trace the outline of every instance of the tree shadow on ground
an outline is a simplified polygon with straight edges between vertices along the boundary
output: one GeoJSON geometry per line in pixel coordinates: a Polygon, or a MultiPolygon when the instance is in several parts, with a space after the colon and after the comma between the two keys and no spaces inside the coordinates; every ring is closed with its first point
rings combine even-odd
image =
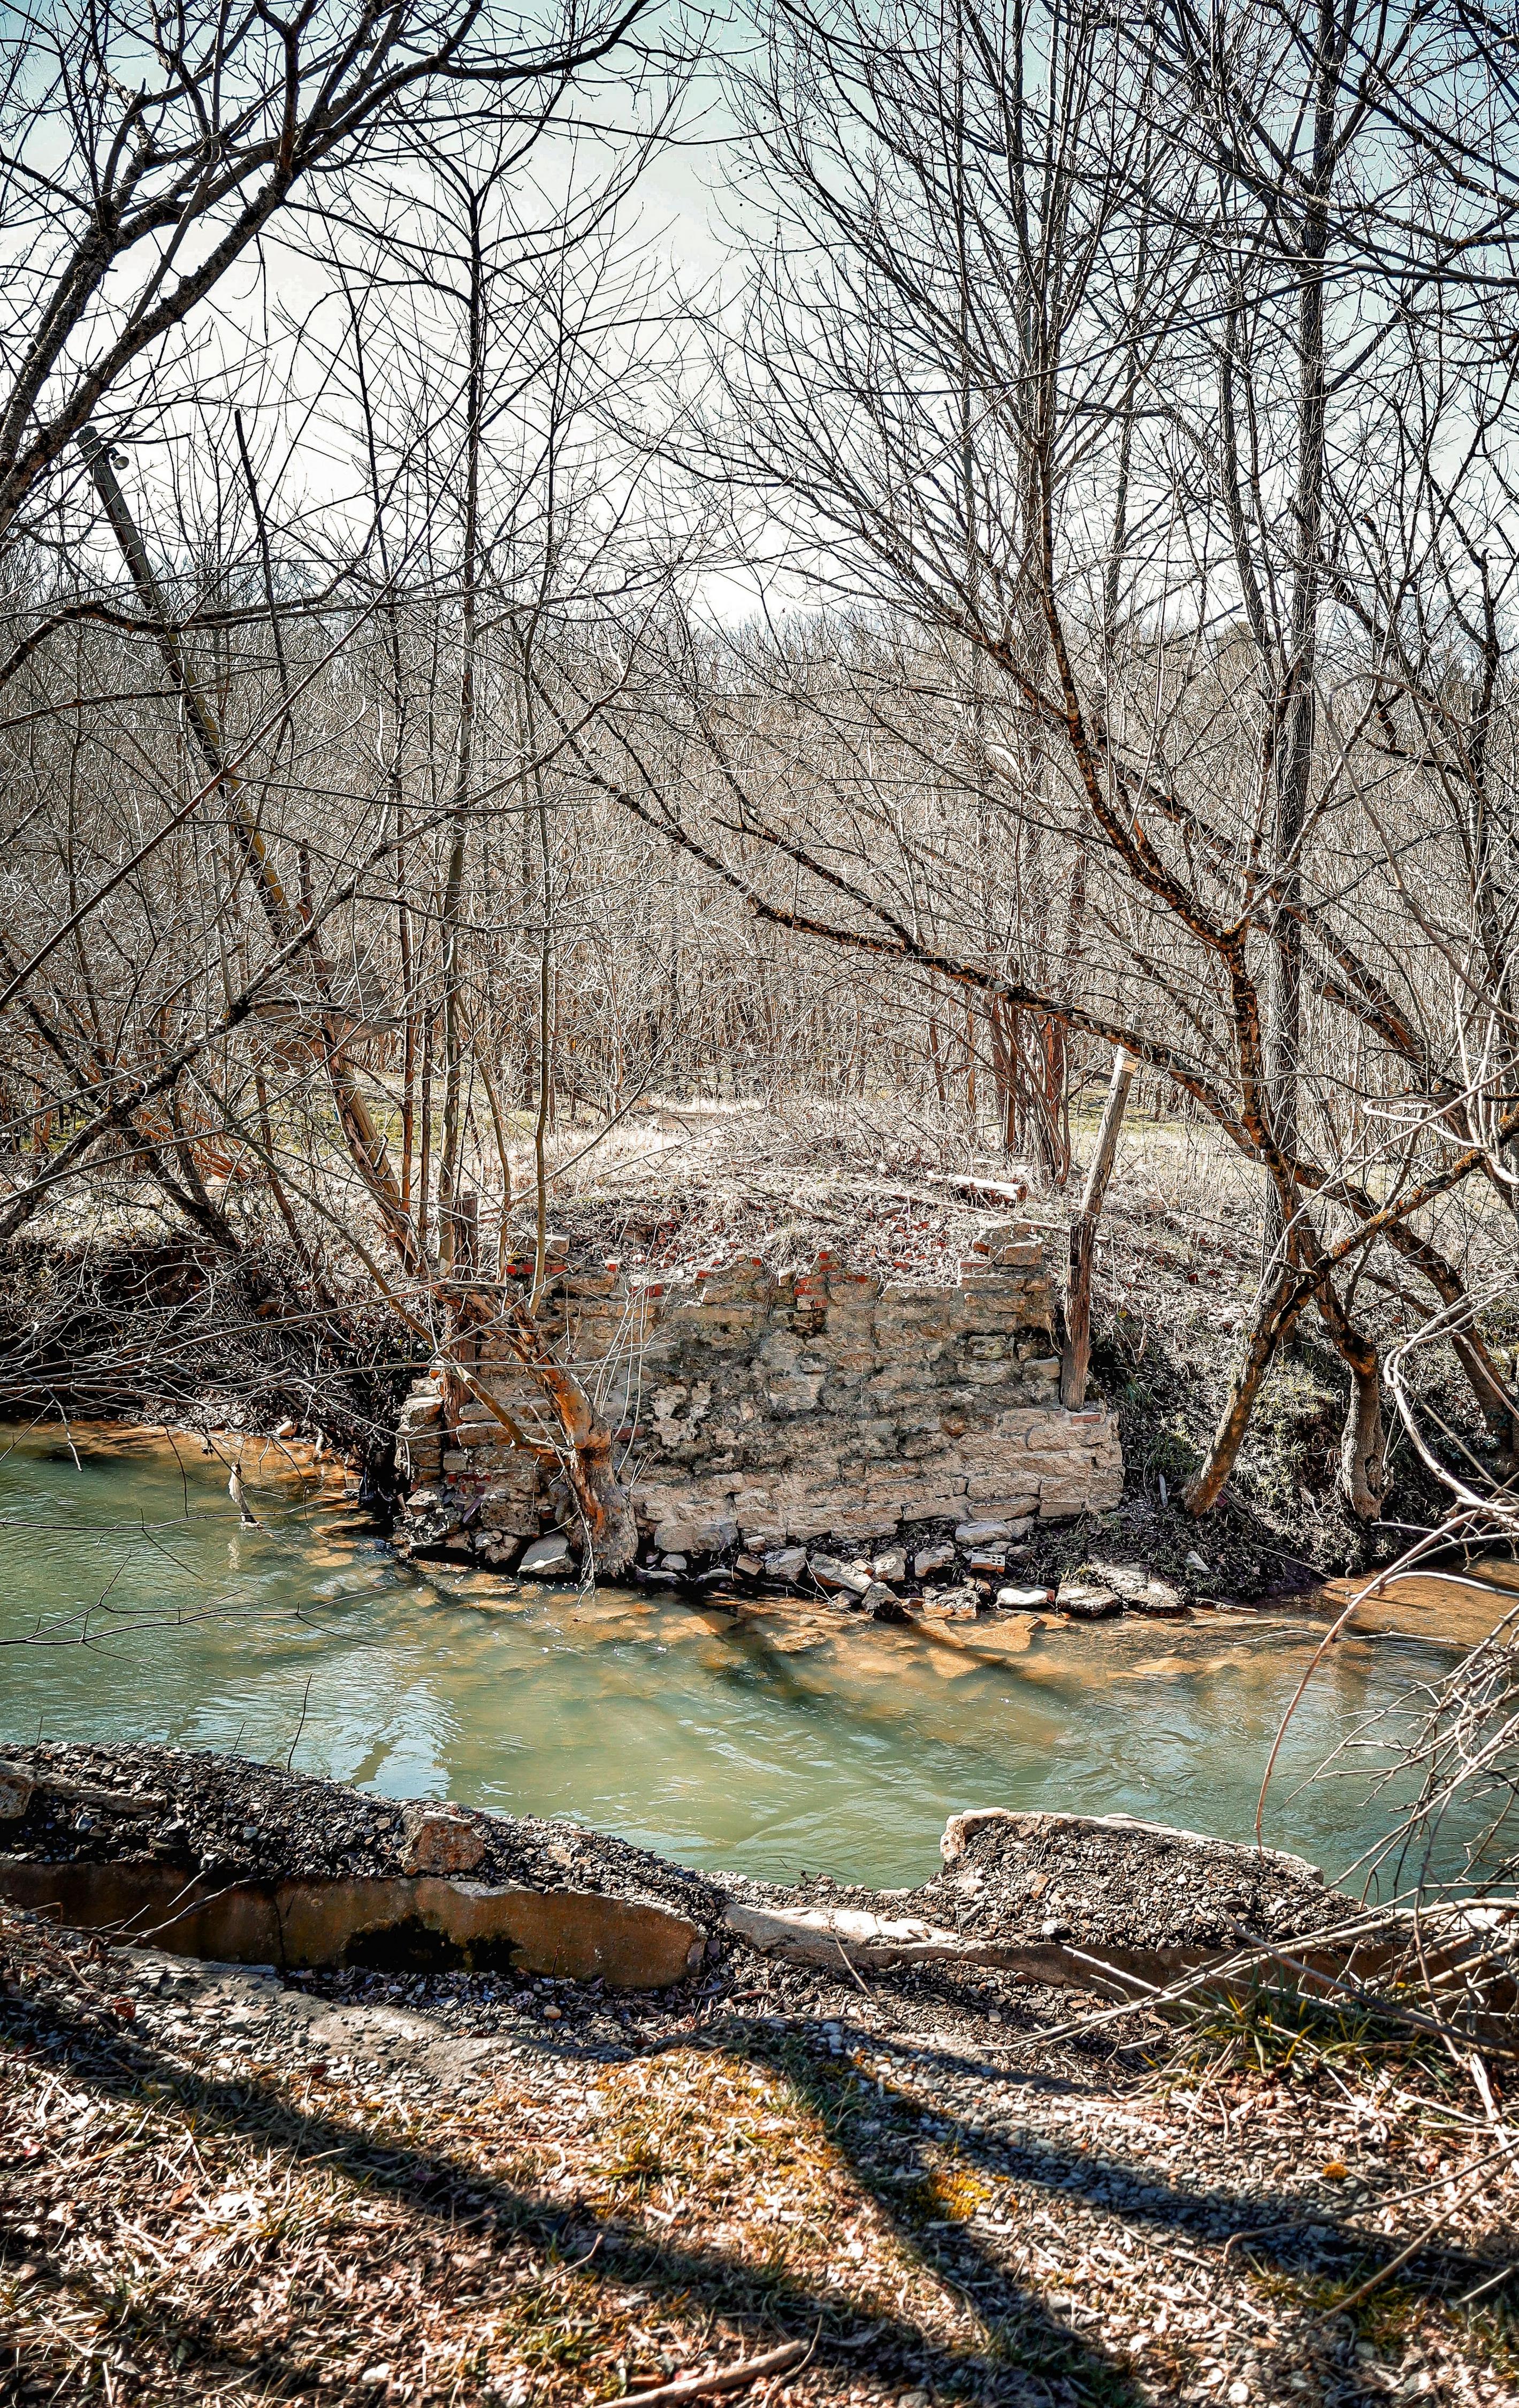
{"type": "MultiPolygon", "coordinates": [[[[853,2065],[830,2054],[821,2023],[780,2034],[743,2024],[700,2036],[702,2052],[785,2075],[906,2249],[974,2312],[982,2337],[963,2347],[945,2343],[908,2314],[873,2315],[784,2268],[656,2232],[632,2215],[579,2200],[562,2204],[491,2176],[443,2148],[404,2143],[293,2100],[279,2088],[190,2071],[142,2036],[106,2037],[84,2017],[50,2002],[22,2011],[21,2038],[48,2063],[117,2098],[143,2092],[227,2137],[245,2136],[298,2166],[316,2166],[403,2203],[411,2217],[477,2230],[496,2256],[547,2251],[558,2273],[591,2295],[609,2281],[751,2326],[755,2351],[780,2339],[813,2338],[812,2362],[849,2383],[867,2372],[881,2384],[1014,2408],[1132,2408],[1154,2395],[1099,2338],[1081,2330],[1053,2275],[1049,2296],[967,2221],[926,2213],[942,2186],[942,2141],[952,2138],[955,2165],[989,2184],[1011,2171],[1018,2188],[1120,2214],[1129,2232],[1216,2243],[1222,2234],[1271,2224],[1260,2197],[1190,2188],[1145,2168],[1143,2202],[1115,2209],[1109,2197],[1116,2175],[1132,2183],[1134,2168],[1046,2140],[1020,2148],[923,2114],[917,2101],[880,2096],[853,2065]]],[[[1352,2333],[1319,2327],[1306,2307],[1293,2346],[1269,2363],[1273,2399],[1333,2397],[1343,2402],[1383,2396],[1382,2386],[1360,2383],[1352,2333]]],[[[1303,2229],[1301,2203],[1283,2196],[1268,2203],[1278,2222],[1254,2246],[1282,2275],[1298,2271],[1291,2235],[1303,2229]]],[[[294,2362],[271,2334],[267,2361],[254,2368],[270,2400],[313,2389],[322,2370],[294,2362]]],[[[984,2071],[975,2059],[895,2042],[861,2033],[875,2057],[901,2055],[962,2075],[984,2071]]],[[[1350,2263],[1369,2263],[1367,2236],[1314,2209],[1313,2232],[1337,2239],[1350,2263]]],[[[161,2337],[208,2363],[220,2357],[214,2331],[197,2332],[183,2320],[161,2337]]],[[[1472,2276],[1472,2260],[1432,2249],[1437,2274],[1472,2276]]],[[[580,2057],[571,2040],[542,2036],[545,2059],[580,2057]]],[[[0,2254],[16,2256],[21,2243],[0,2224],[0,2254]]]]}

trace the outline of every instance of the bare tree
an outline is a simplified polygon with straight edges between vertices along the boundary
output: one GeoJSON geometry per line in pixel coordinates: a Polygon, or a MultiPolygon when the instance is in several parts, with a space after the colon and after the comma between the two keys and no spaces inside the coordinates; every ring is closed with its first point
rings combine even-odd
{"type": "MultiPolygon", "coordinates": [[[[781,927],[916,970],[1125,1053],[1171,1080],[1265,1175],[1272,1204],[1263,1283],[1213,1446],[1188,1495],[1200,1512],[1222,1494],[1271,1360],[1311,1306],[1349,1373],[1343,1486],[1358,1515],[1376,1517],[1384,1482],[1379,1344],[1353,1306],[1374,1249],[1390,1249],[1444,1307],[1463,1287],[1426,1215],[1461,1181],[1489,1172],[1513,1132],[1500,1075],[1461,1075],[1467,1016],[1441,984],[1391,843],[1378,838],[1380,634],[1366,634],[1371,563],[1358,529],[1394,518],[1406,488],[1398,438],[1415,328],[1444,343],[1447,389],[1424,434],[1430,461],[1475,422],[1507,265],[1509,200],[1472,198],[1456,169],[1457,134],[1491,143],[1508,87],[1489,76],[1478,103],[1406,21],[1308,9],[1266,30],[1252,17],[1163,18],[1150,36],[1085,5],[871,11],[840,4],[776,13],[766,76],[747,88],[751,132],[777,225],[737,339],[715,331],[731,408],[712,437],[731,473],[788,526],[796,569],[918,631],[920,680],[936,647],[972,646],[996,681],[952,743],[972,795],[989,764],[1003,823],[1058,850],[1106,943],[1101,963],[1010,976],[961,893],[953,847],[869,766],[851,775],[852,828],[795,767],[757,774],[751,704],[691,687],[691,724],[715,768],[721,809],[644,774],[632,731],[606,785],[781,927]],[[1331,1102],[1354,1060],[1371,1108],[1348,1146],[1331,1102]],[[1408,1082],[1440,1106],[1390,1140],[1384,1107],[1408,1082]],[[1433,110],[1447,144],[1439,179],[1404,142],[1433,110]]],[[[1411,629],[1426,683],[1451,674],[1455,623],[1429,618],[1430,570],[1404,552],[1377,624],[1411,629]]],[[[1490,1422],[1512,1431],[1514,1403],[1470,1318],[1455,1326],[1458,1357],[1490,1422]]],[[[919,740],[890,641],[871,697],[904,752],[919,740]]],[[[798,725],[812,701],[778,658],[773,677],[798,725]]]]}
{"type": "Polygon", "coordinates": [[[473,108],[506,113],[520,145],[549,122],[571,81],[614,50],[638,16],[641,0],[545,27],[494,12],[480,0],[385,8],[318,3],[283,19],[193,7],[168,24],[153,11],[100,7],[88,0],[61,11],[22,10],[6,28],[0,98],[0,213],[9,266],[0,315],[0,538],[6,537],[81,431],[108,401],[121,416],[163,407],[162,379],[176,377],[170,346],[236,265],[318,181],[404,153],[428,122],[473,108]]]}

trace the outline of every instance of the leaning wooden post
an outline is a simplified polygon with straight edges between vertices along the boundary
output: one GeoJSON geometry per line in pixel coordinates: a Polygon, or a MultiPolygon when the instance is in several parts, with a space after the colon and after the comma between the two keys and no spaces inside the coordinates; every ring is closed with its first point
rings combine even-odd
{"type": "Polygon", "coordinates": [[[1078,1211],[1070,1223],[1065,1315],[1066,1336],[1062,1357],[1060,1393],[1063,1407],[1077,1410],[1085,1400],[1090,1347],[1091,1286],[1096,1229],[1115,1158],[1118,1137],[1137,1064],[1122,1047],[1115,1051],[1111,1075],[1094,1152],[1078,1211]]]}

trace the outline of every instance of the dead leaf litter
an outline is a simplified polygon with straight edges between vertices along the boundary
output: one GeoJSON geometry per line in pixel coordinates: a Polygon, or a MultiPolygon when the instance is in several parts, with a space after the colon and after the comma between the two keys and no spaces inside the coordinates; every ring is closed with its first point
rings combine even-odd
{"type": "Polygon", "coordinates": [[[279,1976],[109,1946],[3,1909],[5,2108],[0,2150],[0,2397],[51,2401],[487,2402],[511,2408],[618,2399],[806,2341],[809,2359],[751,2395],[769,2407],[961,2400],[1054,2408],[1117,2402],[1514,2402],[1513,2172],[1468,2086],[1401,2054],[1254,2060],[1130,2018],[1065,2041],[1043,2041],[1072,2003],[996,1974],[973,1983],[924,1970],[839,1983],[737,1949],[680,1990],[607,1998],[595,1985],[463,1974],[279,1976]],[[1349,2314],[1338,2304],[1432,2224],[1436,2238],[1349,2314]]]}

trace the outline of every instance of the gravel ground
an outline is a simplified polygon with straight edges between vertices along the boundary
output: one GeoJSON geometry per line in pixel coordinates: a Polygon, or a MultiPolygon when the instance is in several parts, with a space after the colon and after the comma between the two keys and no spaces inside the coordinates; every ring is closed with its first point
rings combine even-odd
{"type": "MultiPolygon", "coordinates": [[[[161,1746],[47,1742],[5,1748],[4,1757],[38,1784],[24,1817],[0,1826],[6,1852],[46,1861],[123,1859],[166,1863],[222,1881],[394,1875],[403,1871],[404,1810],[400,1804],[249,1758],[161,1746]]],[[[656,1900],[707,1926],[721,1916],[721,1895],[698,1876],[623,1842],[568,1824],[472,1812],[469,1820],[484,1843],[483,1858],[468,1878],[495,1885],[571,1886],[616,1897],[656,1900]]]]}
{"type": "Polygon", "coordinates": [[[0,1909],[4,2041],[0,2053],[0,2399],[128,2401],[563,2403],[611,2400],[798,2340],[811,2346],[806,2367],[745,2395],[767,2408],[921,2408],[949,2399],[1067,2408],[1085,2403],[1517,2401],[1512,2231],[1519,2186],[1463,2073],[1383,2050],[1247,2049],[1240,2030],[1168,2037],[1129,2015],[1061,2037],[1072,2002],[998,1977],[972,1985],[922,1972],[844,1985],[731,1951],[699,1985],[610,2003],[591,1985],[349,1975],[301,1980],[104,1947],[0,1909]],[[1423,2235],[1423,2245],[1362,2301],[1352,2295],[1423,2235]]]}
{"type": "MultiPolygon", "coordinates": [[[[472,1881],[574,1888],[667,1903],[710,1932],[721,1926],[725,1895],[764,1906],[841,1906],[911,1917],[1010,1944],[1055,1939],[1092,1946],[1231,1948],[1244,1930],[1268,1938],[1314,1930],[1354,1908],[1297,1858],[1121,1822],[1069,1815],[984,1813],[967,1817],[952,1860],[926,1885],[890,1892],[839,1885],[824,1877],[791,1886],[697,1875],[623,1842],[575,1826],[471,1810],[468,1821],[485,1846],[472,1881]]],[[[37,1784],[24,1815],[3,1826],[7,1853],[50,1862],[82,1859],[165,1862],[222,1882],[395,1874],[403,1870],[404,1809],[396,1803],[240,1757],[163,1747],[46,1743],[9,1750],[5,1757],[37,1784]]]]}
{"type": "Polygon", "coordinates": [[[1080,1936],[1085,1942],[1230,1948],[1242,1929],[1268,1936],[1326,1927],[1343,1915],[1351,1904],[1297,1858],[1147,1828],[1107,1828],[1093,1818],[992,1813],[964,1817],[964,1849],[940,1878],[940,1890],[958,1891],[978,1917],[975,1928],[992,1928],[1010,1941],[1080,1936]]]}

